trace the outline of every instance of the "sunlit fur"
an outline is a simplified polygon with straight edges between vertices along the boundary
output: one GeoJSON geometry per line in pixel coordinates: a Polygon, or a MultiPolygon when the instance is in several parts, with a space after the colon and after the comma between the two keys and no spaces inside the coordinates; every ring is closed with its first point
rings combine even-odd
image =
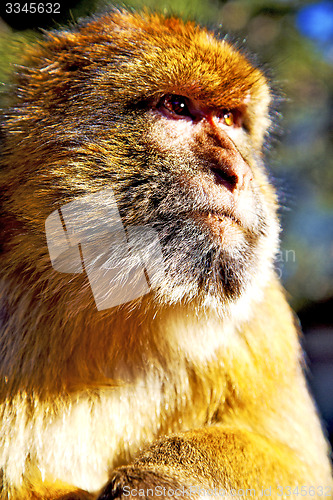
{"type": "MultiPolygon", "coordinates": [[[[276,485],[295,487],[302,485],[332,488],[328,449],[302,373],[302,355],[294,320],[273,270],[279,232],[276,197],[265,172],[262,150],[270,123],[271,94],[265,76],[231,45],[192,24],[156,15],[116,12],[89,20],[73,30],[51,33],[43,41],[27,50],[26,62],[14,78],[15,96],[3,119],[3,141],[1,181],[3,233],[1,239],[0,389],[1,393],[0,466],[3,470],[2,499],[95,499],[115,468],[139,457],[126,476],[149,486],[153,471],[162,484],[231,488],[274,488],[272,498],[277,498],[276,485]],[[158,287],[139,299],[110,310],[97,311],[86,274],[61,274],[52,269],[45,238],[45,221],[52,212],[75,199],[110,187],[114,190],[124,227],[148,224],[157,231],[165,262],[164,277],[158,287]],[[213,138],[208,126],[195,136],[192,122],[171,122],[158,111],[159,97],[169,93],[187,96],[210,109],[244,108],[244,128],[229,131],[235,146],[253,173],[247,203],[236,208],[244,215],[243,235],[232,241],[233,226],[219,238],[199,215],[220,209],[201,187],[211,163],[213,138]]],[[[219,227],[219,217],[215,215],[210,227],[219,227]]]]}

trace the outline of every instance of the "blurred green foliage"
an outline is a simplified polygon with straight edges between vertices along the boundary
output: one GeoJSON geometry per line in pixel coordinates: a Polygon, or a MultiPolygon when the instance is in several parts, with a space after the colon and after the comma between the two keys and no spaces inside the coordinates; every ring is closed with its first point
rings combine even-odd
{"type": "MultiPolygon", "coordinates": [[[[280,136],[268,158],[272,178],[280,193],[282,223],[284,228],[282,235],[282,256],[277,264],[294,306],[298,308],[313,301],[323,300],[333,296],[333,133],[332,129],[333,115],[333,36],[330,30],[333,5],[330,1],[321,2],[281,0],[228,0],[126,0],[120,6],[138,9],[144,6],[168,14],[176,14],[186,18],[193,19],[236,41],[242,47],[257,55],[264,68],[268,68],[276,90],[278,109],[275,113],[278,125],[273,136],[280,136]],[[318,25],[322,21],[322,30],[318,25]]],[[[0,23],[0,79],[6,82],[9,64],[13,61],[19,61],[20,46],[35,35],[29,30],[16,32],[9,27],[11,19],[4,15],[5,22],[0,23]]],[[[111,2],[95,0],[80,0],[69,9],[62,5],[62,18],[54,20],[54,27],[65,19],[70,22],[82,16],[109,8],[111,2]]],[[[43,18],[42,28],[52,26],[52,20],[43,18]]],[[[24,20],[26,28],[30,28],[28,16],[24,20]]]]}

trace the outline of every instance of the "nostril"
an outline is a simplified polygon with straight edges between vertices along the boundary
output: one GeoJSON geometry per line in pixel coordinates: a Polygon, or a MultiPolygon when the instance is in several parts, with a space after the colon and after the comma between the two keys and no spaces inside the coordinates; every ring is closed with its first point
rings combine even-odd
{"type": "Polygon", "coordinates": [[[233,191],[236,187],[238,183],[238,176],[235,174],[227,173],[229,172],[216,168],[210,168],[213,173],[215,178],[215,182],[220,185],[224,186],[231,191],[233,191]]]}

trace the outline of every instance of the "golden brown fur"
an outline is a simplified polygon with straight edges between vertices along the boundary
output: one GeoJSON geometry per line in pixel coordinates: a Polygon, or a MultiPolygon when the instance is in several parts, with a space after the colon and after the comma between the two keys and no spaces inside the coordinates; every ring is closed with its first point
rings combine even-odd
{"type": "Polygon", "coordinates": [[[305,486],[305,496],[318,497],[333,491],[328,449],[302,373],[302,355],[294,319],[274,273],[273,262],[278,242],[277,201],[263,166],[262,147],[269,125],[270,90],[263,74],[232,46],[191,24],[155,15],[116,12],[92,20],[73,30],[49,34],[45,41],[29,49],[26,66],[16,77],[16,95],[3,123],[4,142],[1,178],[3,227],[1,265],[0,466],[4,472],[1,499],[96,499],[112,474],[112,481],[100,498],[124,496],[126,485],[133,489],[189,487],[220,488],[235,498],[234,490],[271,488],[271,498],[281,498],[281,489],[305,486]],[[112,309],[97,311],[86,274],[63,274],[52,269],[45,237],[45,221],[52,212],[70,201],[111,186],[114,191],[124,226],[152,225],[158,232],[165,261],[165,277],[157,288],[139,299],[112,309]],[[204,120],[175,120],[159,101],[164,94],[186,96],[196,114],[204,120]],[[233,129],[232,141],[207,118],[211,110],[231,110],[241,113],[244,127],[233,129]],[[211,164],[234,172],[233,160],[251,187],[236,187],[230,176],[220,184],[211,175],[211,164]],[[230,222],[231,215],[240,212],[241,223],[230,222]]]}

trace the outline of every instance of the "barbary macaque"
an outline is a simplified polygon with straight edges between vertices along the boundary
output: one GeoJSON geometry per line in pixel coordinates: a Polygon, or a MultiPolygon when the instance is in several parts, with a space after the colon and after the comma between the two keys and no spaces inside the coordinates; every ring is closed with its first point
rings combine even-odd
{"type": "Polygon", "coordinates": [[[80,23],[72,29],[48,33],[43,40],[26,50],[25,61],[17,70],[10,90],[14,95],[3,115],[2,133],[1,340],[1,426],[0,437],[1,499],[98,499],[187,495],[197,498],[210,494],[236,499],[251,496],[329,498],[333,491],[328,447],[305,380],[298,328],[273,267],[279,239],[276,195],[264,168],[264,152],[273,118],[271,89],[263,72],[229,42],[190,22],[148,13],[138,14],[117,10],[80,23]]]}

